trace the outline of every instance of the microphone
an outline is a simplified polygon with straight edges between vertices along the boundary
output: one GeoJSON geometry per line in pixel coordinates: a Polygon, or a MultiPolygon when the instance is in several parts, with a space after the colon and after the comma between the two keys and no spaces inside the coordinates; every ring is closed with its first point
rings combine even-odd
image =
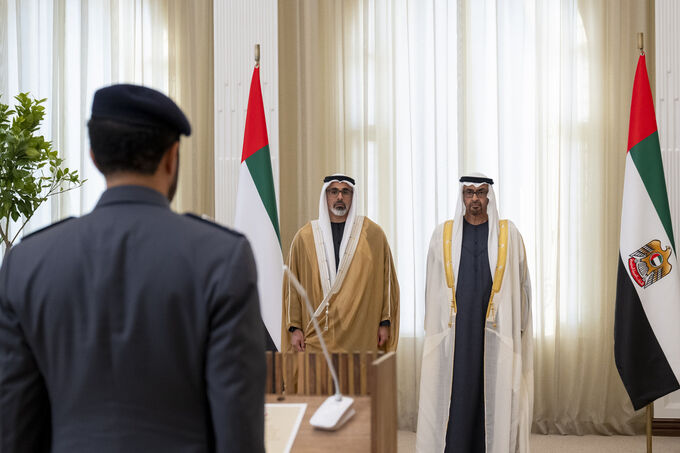
{"type": "Polygon", "coordinates": [[[296,291],[301,296],[312,319],[313,325],[319,339],[320,344],[333,380],[335,389],[335,394],[324,401],[311,418],[309,423],[316,428],[328,430],[335,430],[339,428],[355,414],[355,410],[351,407],[353,403],[353,398],[341,395],[337,374],[329,355],[320,329],[317,322],[312,305],[305,290],[299,281],[288,267],[284,264],[283,269],[296,291]]]}

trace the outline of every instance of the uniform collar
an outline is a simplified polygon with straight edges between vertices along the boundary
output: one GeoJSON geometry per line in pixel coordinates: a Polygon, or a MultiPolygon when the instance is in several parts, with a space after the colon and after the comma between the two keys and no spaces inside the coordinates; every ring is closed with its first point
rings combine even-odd
{"type": "Polygon", "coordinates": [[[107,189],[100,198],[96,206],[97,208],[114,204],[123,203],[136,203],[156,205],[169,208],[169,200],[159,192],[153,189],[147,187],[136,185],[125,185],[107,189]]]}

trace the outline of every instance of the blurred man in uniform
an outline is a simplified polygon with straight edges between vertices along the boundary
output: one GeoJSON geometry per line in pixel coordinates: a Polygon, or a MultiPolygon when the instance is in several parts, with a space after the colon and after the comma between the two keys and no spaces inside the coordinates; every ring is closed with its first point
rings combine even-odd
{"type": "Polygon", "coordinates": [[[0,450],[4,452],[195,452],[234,451],[263,452],[264,333],[258,302],[255,265],[250,247],[244,236],[196,217],[177,215],[168,208],[177,184],[180,134],[190,135],[190,123],[176,104],[160,92],[136,85],[114,85],[96,91],[88,124],[92,159],[106,179],[107,189],[92,212],[80,218],[62,221],[24,238],[6,257],[0,271],[0,450]]]}
{"type": "MultiPolygon", "coordinates": [[[[319,219],[311,221],[298,231],[292,242],[287,264],[306,290],[315,309],[315,314],[329,350],[337,352],[372,351],[382,350],[394,351],[397,345],[399,322],[399,286],[389,245],[382,229],[368,218],[357,214],[357,188],[353,178],[338,174],[325,177],[321,192],[319,206],[319,219]]],[[[319,341],[312,325],[312,319],[303,301],[284,275],[282,350],[319,351],[319,341]]]]}

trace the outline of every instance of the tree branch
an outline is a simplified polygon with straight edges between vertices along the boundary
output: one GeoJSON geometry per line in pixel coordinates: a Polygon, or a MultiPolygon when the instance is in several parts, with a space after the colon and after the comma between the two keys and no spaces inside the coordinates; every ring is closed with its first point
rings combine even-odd
{"type": "Polygon", "coordinates": [[[37,208],[30,216],[26,218],[26,219],[23,223],[20,228],[12,239],[10,244],[13,244],[14,242],[17,238],[28,222],[33,216],[37,210],[37,208]]]}
{"type": "MultiPolygon", "coordinates": [[[[61,194],[77,188],[81,187],[84,182],[85,181],[81,181],[78,185],[71,187],[67,189],[64,189],[58,192],[51,192],[58,187],[58,184],[54,184],[53,186],[45,197],[46,198],[55,195],[61,194]]],[[[37,209],[32,212],[29,217],[27,217],[20,228],[12,239],[10,245],[14,243],[17,238],[28,222],[33,216],[37,210],[37,209]]],[[[8,222],[9,224],[9,217],[8,222]]]]}
{"type": "Polygon", "coordinates": [[[85,181],[81,181],[78,185],[73,186],[66,189],[61,189],[60,191],[56,192],[52,192],[53,190],[57,188],[57,187],[52,188],[46,195],[46,197],[49,197],[54,195],[58,195],[72,190],[81,187],[85,181]]]}
{"type": "Polygon", "coordinates": [[[4,229],[4,231],[0,227],[0,235],[5,243],[8,243],[9,241],[9,223],[10,219],[8,214],[6,225],[4,229]]]}

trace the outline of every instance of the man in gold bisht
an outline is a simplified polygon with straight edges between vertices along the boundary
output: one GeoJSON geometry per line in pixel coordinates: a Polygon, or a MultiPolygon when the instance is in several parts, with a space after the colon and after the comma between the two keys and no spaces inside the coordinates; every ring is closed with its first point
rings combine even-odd
{"type": "MultiPolygon", "coordinates": [[[[337,352],[374,351],[381,350],[392,351],[396,349],[399,323],[399,287],[389,245],[381,228],[369,219],[357,214],[358,195],[354,178],[337,174],[325,178],[320,196],[318,220],[311,221],[299,230],[293,240],[287,262],[288,266],[304,287],[314,308],[317,321],[329,350],[337,352]]],[[[312,320],[303,300],[284,275],[283,292],[283,314],[282,351],[320,351],[318,337],[312,325],[312,320]]]]}
{"type": "Polygon", "coordinates": [[[528,451],[533,403],[532,327],[531,318],[531,289],[523,239],[512,222],[498,219],[492,179],[480,174],[461,177],[460,196],[454,218],[438,226],[432,236],[427,260],[425,330],[416,449],[420,453],[462,452],[516,453],[528,451]]]}

